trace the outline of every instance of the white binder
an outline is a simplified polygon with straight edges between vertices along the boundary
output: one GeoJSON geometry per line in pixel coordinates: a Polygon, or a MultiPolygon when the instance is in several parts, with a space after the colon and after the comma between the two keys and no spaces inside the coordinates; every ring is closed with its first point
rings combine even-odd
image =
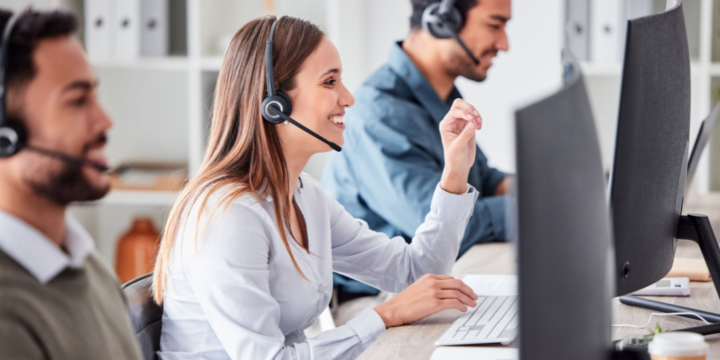
{"type": "Polygon", "coordinates": [[[140,52],[140,0],[116,0],[114,3],[115,14],[114,15],[114,45],[113,57],[120,60],[129,60],[138,59],[140,52]]]}
{"type": "Polygon", "coordinates": [[[580,61],[584,61],[589,59],[589,20],[590,0],[566,0],[566,12],[565,41],[567,49],[580,61]]]}
{"type": "Polygon", "coordinates": [[[141,56],[165,56],[168,54],[169,40],[169,15],[168,0],[141,0],[141,28],[140,32],[141,36],[141,56]]]}
{"type": "Polygon", "coordinates": [[[595,63],[612,63],[619,62],[620,58],[620,34],[622,27],[622,21],[621,0],[592,0],[591,7],[590,32],[590,45],[591,43],[590,56],[591,60],[595,63]]]}
{"type": "Polygon", "coordinates": [[[112,17],[114,10],[113,0],[87,0],[84,2],[85,24],[85,41],[88,58],[92,61],[103,60],[107,60],[111,58],[113,43],[113,27],[114,21],[112,17]]]}
{"type": "Polygon", "coordinates": [[[623,10],[620,36],[620,58],[624,57],[625,46],[627,27],[627,20],[635,19],[653,14],[655,10],[654,4],[654,0],[623,0],[623,10]]]}

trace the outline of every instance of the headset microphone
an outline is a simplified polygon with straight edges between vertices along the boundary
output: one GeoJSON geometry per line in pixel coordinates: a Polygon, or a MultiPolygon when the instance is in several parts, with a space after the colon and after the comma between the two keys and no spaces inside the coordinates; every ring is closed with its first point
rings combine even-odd
{"type": "Polygon", "coordinates": [[[24,149],[31,151],[50,157],[54,158],[79,167],[84,166],[88,166],[93,168],[101,172],[106,172],[110,169],[108,167],[91,161],[84,158],[79,157],[71,156],[58,152],[45,149],[39,148],[29,145],[25,145],[24,149]]]}
{"type": "Polygon", "coordinates": [[[103,172],[108,171],[108,167],[88,160],[80,157],[71,156],[58,152],[32,146],[27,143],[27,134],[24,127],[21,123],[10,118],[7,113],[7,76],[6,72],[8,61],[8,56],[10,35],[14,25],[21,15],[21,12],[17,12],[9,18],[5,26],[0,45],[0,158],[4,158],[12,156],[24,149],[31,151],[69,163],[78,166],[89,166],[103,172]]]}
{"type": "Polygon", "coordinates": [[[281,117],[284,120],[289,122],[326,144],[334,150],[339,152],[343,149],[338,145],[329,141],[306,127],[283,113],[280,109],[275,106],[275,104],[271,104],[268,108],[270,110],[277,116],[281,117]]]}
{"type": "Polygon", "coordinates": [[[286,121],[292,124],[326,144],[335,151],[339,152],[343,149],[338,145],[329,141],[288,116],[292,113],[292,104],[288,96],[281,91],[275,89],[274,80],[272,51],[273,53],[273,37],[278,18],[272,24],[268,40],[266,44],[266,72],[267,92],[264,97],[261,107],[261,112],[263,119],[273,124],[279,124],[286,121]]]}
{"type": "Polygon", "coordinates": [[[463,26],[464,21],[460,12],[454,5],[454,0],[442,0],[442,2],[433,3],[427,6],[423,12],[422,17],[422,25],[424,29],[434,37],[440,39],[454,38],[460,45],[475,65],[479,65],[480,61],[475,57],[463,41],[459,37],[458,32],[463,26]]]}

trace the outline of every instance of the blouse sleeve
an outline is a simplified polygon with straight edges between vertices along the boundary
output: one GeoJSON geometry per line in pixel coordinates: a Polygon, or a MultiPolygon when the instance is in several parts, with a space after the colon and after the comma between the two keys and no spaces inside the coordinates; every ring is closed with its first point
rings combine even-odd
{"type": "Polygon", "coordinates": [[[466,193],[459,195],[451,194],[441,189],[438,184],[433,195],[430,211],[416,232],[411,244],[407,244],[402,237],[389,238],[385,234],[370,230],[366,222],[353,218],[328,192],[327,196],[331,215],[333,258],[333,266],[335,271],[383,290],[396,293],[403,290],[423,275],[429,273],[446,275],[450,273],[458,252],[467,224],[479,193],[469,184],[466,193]]]}
{"type": "MultiPolygon", "coordinates": [[[[285,345],[285,337],[279,326],[281,311],[280,305],[272,295],[269,280],[270,247],[268,229],[273,226],[257,205],[245,205],[234,202],[223,212],[219,209],[206,225],[202,220],[195,252],[193,241],[184,242],[182,251],[183,271],[204,312],[210,325],[230,358],[235,360],[246,359],[354,359],[385,331],[385,326],[378,314],[371,310],[367,311],[343,326],[325,332],[314,338],[290,345],[285,345]]],[[[188,223],[184,236],[188,238],[196,229],[188,223]]]]}

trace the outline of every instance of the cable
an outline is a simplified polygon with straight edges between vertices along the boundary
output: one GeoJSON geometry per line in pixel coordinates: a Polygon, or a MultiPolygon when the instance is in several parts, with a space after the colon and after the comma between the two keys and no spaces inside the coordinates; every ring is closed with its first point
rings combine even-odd
{"type": "Polygon", "coordinates": [[[653,316],[657,315],[658,316],[667,316],[686,315],[690,315],[695,316],[705,323],[705,324],[710,325],[711,323],[706,320],[700,315],[696,313],[690,312],[677,312],[675,313],[652,313],[649,318],[646,324],[642,326],[638,326],[629,324],[613,324],[612,327],[628,327],[632,328],[641,329],[645,328],[650,325],[653,316]]]}

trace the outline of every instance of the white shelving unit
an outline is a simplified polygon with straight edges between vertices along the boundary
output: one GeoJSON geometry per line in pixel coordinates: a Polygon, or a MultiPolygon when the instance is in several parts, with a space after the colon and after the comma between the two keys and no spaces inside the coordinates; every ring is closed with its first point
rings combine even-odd
{"type": "MultiPolygon", "coordinates": [[[[101,80],[99,92],[102,103],[115,122],[107,151],[112,166],[131,160],[187,161],[190,174],[194,174],[200,165],[206,139],[213,93],[223,55],[222,43],[248,21],[271,12],[276,15],[294,15],[317,23],[339,50],[343,64],[343,80],[352,92],[378,67],[385,63],[393,42],[404,38],[409,31],[410,0],[171,0],[171,6],[184,13],[182,34],[184,53],[166,58],[143,58],[133,61],[106,61],[92,63],[101,80]]],[[[485,120],[477,140],[493,165],[507,171],[514,172],[514,111],[550,93],[561,86],[560,52],[563,46],[565,0],[513,0],[513,17],[507,28],[511,51],[499,53],[485,82],[475,83],[460,78],[457,83],[466,100],[478,107],[485,120]]],[[[700,121],[710,109],[713,93],[720,94],[720,50],[712,48],[719,38],[720,20],[720,0],[684,0],[686,4],[688,32],[691,46],[692,101],[691,112],[693,141],[700,121]]],[[[76,205],[71,208],[97,241],[101,253],[112,263],[116,241],[137,215],[150,215],[158,228],[164,224],[165,217],[177,194],[172,192],[113,191],[103,200],[89,204],[76,205]]],[[[604,163],[608,168],[612,161],[622,65],[618,63],[581,63],[598,127],[604,163]]],[[[716,131],[711,148],[702,159],[696,178],[695,191],[720,191],[720,131],[716,131]],[[709,152],[717,156],[710,160],[709,152]]],[[[14,9],[23,7],[19,2],[39,4],[43,7],[64,7],[82,16],[83,0],[0,0],[0,6],[9,1],[14,9]]],[[[315,177],[321,176],[326,154],[321,154],[312,159],[306,170],[315,177]]]]}
{"type": "MultiPolygon", "coordinates": [[[[215,84],[224,53],[223,43],[248,21],[267,14],[295,16],[310,20],[324,28],[325,18],[325,0],[276,0],[272,1],[254,0],[171,0],[169,6],[180,7],[185,17],[184,34],[171,34],[170,37],[181,35],[186,39],[186,50],[183,54],[160,58],[141,58],[129,61],[112,60],[91,62],[101,81],[99,92],[100,99],[115,124],[109,135],[107,154],[111,166],[116,166],[124,162],[140,160],[149,161],[187,162],[190,174],[194,174],[200,166],[206,141],[215,84]]],[[[177,193],[168,191],[142,191],[114,190],[101,200],[72,206],[71,210],[95,238],[101,254],[114,264],[114,249],[118,238],[129,228],[133,218],[140,216],[152,217],[158,230],[163,226],[169,209],[177,197],[177,193]]],[[[84,0],[42,0],[43,8],[58,7],[74,11],[82,20],[84,0]]],[[[313,160],[306,170],[319,179],[324,161],[313,160]]],[[[40,4],[35,0],[26,0],[30,4],[40,4]]]]}
{"type": "MultiPolygon", "coordinates": [[[[700,123],[710,110],[711,105],[712,79],[720,75],[720,59],[712,60],[713,14],[720,11],[720,0],[684,0],[685,17],[689,43],[698,45],[690,47],[691,69],[691,146],[693,145],[700,123]]],[[[591,102],[598,127],[604,163],[607,168],[611,167],[619,102],[622,71],[622,64],[618,62],[601,64],[593,63],[582,63],[581,68],[585,76],[591,102]]],[[[720,176],[716,167],[712,173],[709,158],[710,149],[706,149],[695,178],[694,191],[705,194],[709,191],[720,191],[720,187],[711,187],[711,178],[720,176]]],[[[658,1],[662,8],[666,1],[658,1]]]]}

